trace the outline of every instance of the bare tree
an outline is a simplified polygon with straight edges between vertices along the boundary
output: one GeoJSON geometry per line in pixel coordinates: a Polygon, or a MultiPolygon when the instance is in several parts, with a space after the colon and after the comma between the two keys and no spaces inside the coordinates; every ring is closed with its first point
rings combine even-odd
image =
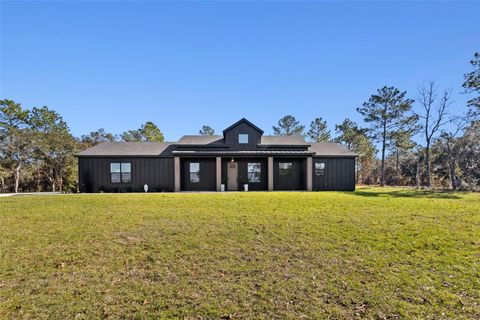
{"type": "Polygon", "coordinates": [[[421,120],[421,129],[423,132],[425,140],[425,155],[426,179],[427,187],[431,188],[430,148],[432,140],[443,126],[449,122],[448,115],[448,108],[451,104],[451,90],[445,90],[438,101],[437,93],[435,88],[435,84],[432,80],[428,85],[421,86],[418,91],[418,100],[423,108],[423,112],[417,115],[421,120]]]}

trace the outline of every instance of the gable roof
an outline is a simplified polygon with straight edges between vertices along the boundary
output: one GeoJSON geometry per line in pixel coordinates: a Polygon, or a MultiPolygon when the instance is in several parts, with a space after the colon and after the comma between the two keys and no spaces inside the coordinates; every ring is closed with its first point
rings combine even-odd
{"type": "Polygon", "coordinates": [[[298,145],[301,146],[308,146],[309,144],[300,136],[262,136],[261,139],[260,145],[266,145],[283,146],[281,145],[290,146],[298,145]]]}
{"type": "Polygon", "coordinates": [[[320,142],[316,143],[312,143],[310,147],[309,146],[309,151],[314,151],[316,156],[336,156],[355,157],[359,155],[344,146],[338,143],[323,142],[320,142]]]}
{"type": "Polygon", "coordinates": [[[168,147],[173,144],[170,142],[104,142],[99,144],[85,150],[79,153],[78,156],[157,156],[161,154],[168,147]]]}
{"type": "Polygon", "coordinates": [[[233,124],[227,128],[223,130],[223,134],[224,134],[232,129],[238,125],[242,123],[245,123],[256,130],[263,135],[264,131],[245,118],[243,118],[233,124]]]}

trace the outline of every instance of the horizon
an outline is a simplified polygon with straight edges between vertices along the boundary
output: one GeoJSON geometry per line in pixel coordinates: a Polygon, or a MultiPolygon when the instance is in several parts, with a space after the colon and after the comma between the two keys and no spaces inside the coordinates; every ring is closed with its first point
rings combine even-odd
{"type": "MultiPolygon", "coordinates": [[[[462,93],[463,75],[472,70],[470,62],[480,42],[480,4],[474,2],[370,3],[321,2],[317,3],[208,3],[96,2],[91,3],[49,2],[27,3],[1,2],[0,99],[12,99],[26,108],[47,106],[62,115],[73,135],[80,136],[101,128],[116,135],[150,121],[156,123],[168,141],[177,141],[182,135],[197,134],[202,125],[210,125],[218,135],[228,126],[245,116],[269,135],[279,119],[289,113],[307,127],[315,117],[323,117],[334,136],[336,125],[348,118],[366,127],[356,109],[382,86],[393,86],[407,93],[408,97],[416,100],[416,90],[424,83],[435,80],[438,90],[451,89],[453,93],[452,114],[464,113],[469,96],[462,93]]],[[[413,109],[420,110],[416,102],[413,109]]]]}

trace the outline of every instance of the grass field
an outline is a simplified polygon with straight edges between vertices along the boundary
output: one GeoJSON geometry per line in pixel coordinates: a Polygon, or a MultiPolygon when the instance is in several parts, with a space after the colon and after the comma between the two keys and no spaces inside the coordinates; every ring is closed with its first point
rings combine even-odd
{"type": "Polygon", "coordinates": [[[392,189],[362,189],[355,192],[291,193],[109,194],[7,197],[0,200],[0,318],[58,318],[62,319],[105,318],[281,318],[349,319],[354,318],[394,319],[398,318],[445,319],[480,318],[480,195],[469,193],[445,193],[392,189]]]}

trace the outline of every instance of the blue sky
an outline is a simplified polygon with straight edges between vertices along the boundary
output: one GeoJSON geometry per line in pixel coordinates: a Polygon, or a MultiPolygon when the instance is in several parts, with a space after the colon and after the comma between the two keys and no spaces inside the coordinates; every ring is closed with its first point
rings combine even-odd
{"type": "Polygon", "coordinates": [[[0,97],[12,99],[29,108],[46,105],[60,112],[68,123],[73,134],[80,135],[102,127],[114,133],[137,128],[146,121],[153,121],[160,127],[168,140],[175,140],[184,134],[196,134],[202,124],[208,124],[219,132],[240,118],[246,117],[268,133],[279,118],[286,114],[292,114],[307,125],[316,115],[326,119],[331,130],[346,117],[361,122],[361,118],[355,110],[383,85],[394,86],[407,91],[410,97],[415,98],[418,85],[434,79],[440,88],[450,87],[454,93],[454,112],[462,112],[468,97],[460,94],[463,74],[471,70],[469,61],[480,48],[480,2],[451,2],[159,2],[1,2],[0,97]]]}

